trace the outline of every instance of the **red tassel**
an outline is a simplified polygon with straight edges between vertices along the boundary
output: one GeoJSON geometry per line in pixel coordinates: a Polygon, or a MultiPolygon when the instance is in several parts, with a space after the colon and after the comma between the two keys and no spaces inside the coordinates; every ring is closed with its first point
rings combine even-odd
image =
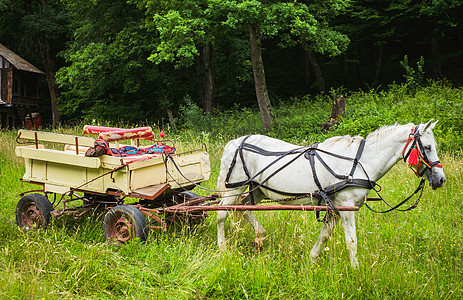
{"type": "Polygon", "coordinates": [[[415,148],[413,148],[410,153],[408,161],[409,165],[415,166],[418,165],[418,150],[415,148]]]}
{"type": "Polygon", "coordinates": [[[164,139],[165,135],[163,131],[162,129],[159,135],[162,139],[163,137],[164,139]]]}

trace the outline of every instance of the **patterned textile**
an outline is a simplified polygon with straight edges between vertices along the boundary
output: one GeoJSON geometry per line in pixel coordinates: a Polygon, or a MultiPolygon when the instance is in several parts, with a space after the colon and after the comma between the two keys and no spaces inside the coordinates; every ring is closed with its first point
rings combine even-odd
{"type": "Polygon", "coordinates": [[[120,149],[110,148],[108,149],[107,154],[109,155],[121,157],[132,156],[136,155],[149,154],[160,154],[162,153],[171,154],[175,153],[176,149],[161,143],[156,143],[150,147],[144,148],[139,148],[132,146],[127,145],[119,148],[120,149]]]}

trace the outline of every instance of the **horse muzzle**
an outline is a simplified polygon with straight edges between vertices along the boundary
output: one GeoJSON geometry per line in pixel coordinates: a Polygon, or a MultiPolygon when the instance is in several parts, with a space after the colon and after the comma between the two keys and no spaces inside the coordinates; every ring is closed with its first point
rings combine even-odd
{"type": "Polygon", "coordinates": [[[437,172],[434,170],[432,170],[430,175],[429,178],[429,183],[433,190],[435,190],[442,187],[446,181],[446,178],[444,174],[443,175],[443,171],[441,172],[437,172]]]}

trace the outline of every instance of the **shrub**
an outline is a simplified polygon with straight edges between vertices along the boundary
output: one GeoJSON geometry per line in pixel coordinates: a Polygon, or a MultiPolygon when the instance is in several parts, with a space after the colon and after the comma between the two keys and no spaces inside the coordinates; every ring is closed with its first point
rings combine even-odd
{"type": "Polygon", "coordinates": [[[460,151],[463,147],[463,139],[462,135],[463,127],[463,89],[453,87],[444,81],[429,82],[426,86],[411,90],[407,83],[400,85],[394,84],[384,91],[377,91],[357,92],[346,96],[346,114],[344,119],[329,132],[325,133],[321,131],[321,124],[327,120],[331,111],[331,99],[327,96],[295,98],[280,102],[274,109],[276,117],[273,130],[265,133],[258,109],[244,108],[237,106],[230,110],[223,112],[216,111],[211,114],[204,114],[201,109],[191,101],[187,101],[187,106],[181,108],[181,121],[184,129],[200,132],[207,132],[213,136],[219,134],[223,137],[234,138],[243,135],[264,133],[270,136],[291,142],[305,144],[321,141],[335,135],[358,135],[366,137],[369,133],[384,125],[415,123],[416,124],[427,122],[431,119],[440,120],[435,130],[435,135],[441,149],[460,151]]]}

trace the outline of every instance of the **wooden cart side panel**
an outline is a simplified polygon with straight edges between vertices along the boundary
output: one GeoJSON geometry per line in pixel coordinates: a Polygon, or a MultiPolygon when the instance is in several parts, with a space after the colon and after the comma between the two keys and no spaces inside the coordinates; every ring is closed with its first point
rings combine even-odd
{"type": "Polygon", "coordinates": [[[40,182],[46,177],[47,170],[47,166],[46,161],[39,160],[29,159],[30,164],[30,168],[29,169],[31,170],[30,175],[33,180],[40,182]]]}
{"type": "Polygon", "coordinates": [[[108,189],[119,191],[127,195],[131,194],[129,183],[130,183],[128,171],[123,168],[111,174],[112,168],[108,169],[102,167],[98,168],[90,168],[81,166],[65,164],[49,161],[28,158],[25,160],[26,166],[26,171],[23,180],[44,183],[44,189],[46,192],[63,193],[68,192],[70,189],[77,188],[81,190],[91,191],[99,193],[106,193],[108,189]]]}
{"type": "Polygon", "coordinates": [[[22,129],[18,131],[18,136],[23,139],[35,140],[37,134],[37,139],[38,141],[59,143],[64,144],[76,145],[76,139],[78,145],[88,147],[93,147],[96,140],[90,137],[78,136],[62,134],[47,132],[28,130],[22,129]]]}
{"type": "Polygon", "coordinates": [[[165,165],[163,161],[143,168],[130,169],[130,174],[131,180],[130,182],[131,190],[135,190],[149,186],[156,185],[167,182],[167,178],[165,165]]]}
{"type": "Polygon", "coordinates": [[[179,188],[184,185],[190,185],[191,182],[198,183],[208,180],[211,172],[211,169],[208,152],[200,152],[188,155],[182,156],[174,156],[173,158],[177,166],[180,170],[180,173],[170,159],[167,163],[168,176],[167,178],[170,185],[172,189],[179,188]]]}
{"type": "Polygon", "coordinates": [[[16,155],[20,157],[29,158],[36,160],[45,161],[52,161],[63,164],[83,167],[94,168],[98,168],[100,165],[100,159],[97,157],[87,157],[74,154],[76,153],[71,153],[62,151],[47,149],[38,149],[27,147],[16,147],[16,155]]]}

